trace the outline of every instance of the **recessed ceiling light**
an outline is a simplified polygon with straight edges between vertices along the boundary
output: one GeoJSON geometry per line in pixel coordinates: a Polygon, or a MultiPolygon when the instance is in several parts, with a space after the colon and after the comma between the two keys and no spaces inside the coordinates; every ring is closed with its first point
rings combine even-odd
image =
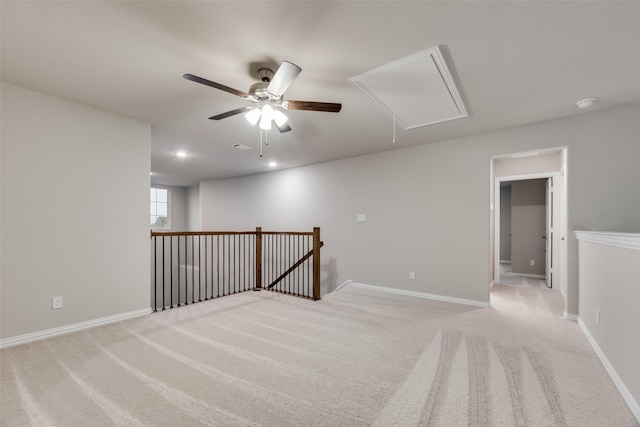
{"type": "Polygon", "coordinates": [[[268,163],[268,166],[272,168],[276,167],[277,165],[277,163],[273,161],[272,161],[268,163]]]}
{"type": "Polygon", "coordinates": [[[178,151],[175,153],[177,157],[183,158],[187,156],[187,153],[183,151],[178,151]]]}
{"type": "Polygon", "coordinates": [[[596,100],[595,98],[589,98],[578,101],[576,104],[579,108],[584,109],[589,108],[593,106],[596,100]]]}

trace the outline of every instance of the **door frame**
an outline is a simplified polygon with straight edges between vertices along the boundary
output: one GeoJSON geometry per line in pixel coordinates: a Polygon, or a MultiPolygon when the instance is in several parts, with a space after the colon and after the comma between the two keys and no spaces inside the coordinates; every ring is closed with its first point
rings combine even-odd
{"type": "Polygon", "coordinates": [[[555,252],[558,256],[556,264],[560,270],[559,274],[555,274],[557,281],[557,285],[555,288],[559,290],[565,299],[565,312],[566,310],[566,291],[567,287],[566,278],[567,277],[566,270],[567,249],[565,236],[566,226],[566,192],[562,190],[566,187],[566,178],[560,170],[553,172],[547,172],[533,173],[518,175],[494,177],[493,201],[494,221],[494,234],[493,238],[494,260],[492,284],[498,282],[500,274],[500,186],[502,182],[536,179],[554,178],[554,185],[557,189],[555,196],[557,198],[554,206],[557,215],[556,220],[558,228],[555,233],[557,237],[552,244],[555,243],[555,252]]]}

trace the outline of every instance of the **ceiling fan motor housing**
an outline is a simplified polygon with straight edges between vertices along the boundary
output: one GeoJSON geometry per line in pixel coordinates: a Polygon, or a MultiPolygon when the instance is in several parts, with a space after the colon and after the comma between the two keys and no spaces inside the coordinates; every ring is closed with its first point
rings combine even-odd
{"type": "Polygon", "coordinates": [[[261,68],[258,70],[258,74],[262,82],[267,83],[271,82],[272,79],[274,75],[274,73],[271,69],[265,68],[261,68]]]}

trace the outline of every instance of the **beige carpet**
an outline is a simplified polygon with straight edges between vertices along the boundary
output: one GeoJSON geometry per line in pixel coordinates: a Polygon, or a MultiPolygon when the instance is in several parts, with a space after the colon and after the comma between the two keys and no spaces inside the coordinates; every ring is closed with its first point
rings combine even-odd
{"type": "Polygon", "coordinates": [[[170,310],[137,319],[1,350],[1,422],[3,426],[194,426],[201,425],[340,426],[376,425],[381,426],[638,426],[577,324],[553,317],[508,310],[479,308],[346,288],[315,302],[268,292],[250,292],[170,310]]]}

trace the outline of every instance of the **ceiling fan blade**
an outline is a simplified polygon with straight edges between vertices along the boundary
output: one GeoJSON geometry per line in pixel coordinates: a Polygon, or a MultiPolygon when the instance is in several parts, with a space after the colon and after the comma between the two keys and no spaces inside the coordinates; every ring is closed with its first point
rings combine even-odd
{"type": "Polygon", "coordinates": [[[283,94],[301,71],[303,69],[292,63],[284,60],[273,77],[267,88],[268,93],[276,97],[282,96],[283,94]]]}
{"type": "Polygon", "coordinates": [[[256,107],[246,106],[248,107],[243,107],[223,113],[219,114],[215,116],[209,117],[210,120],[219,120],[239,114],[246,112],[255,108],[256,107]]]}
{"type": "Polygon", "coordinates": [[[278,125],[274,120],[274,123],[278,130],[282,133],[288,132],[292,130],[292,128],[287,124],[289,123],[284,123],[282,126],[278,125]]]}
{"type": "Polygon", "coordinates": [[[249,99],[249,94],[212,81],[190,74],[184,74],[183,77],[184,78],[191,81],[209,86],[232,94],[238,96],[242,98],[249,99]]]}
{"type": "Polygon", "coordinates": [[[307,101],[298,101],[291,100],[283,102],[283,108],[290,110],[305,110],[314,111],[331,112],[336,113],[341,111],[342,104],[338,103],[313,102],[307,101]]]}

